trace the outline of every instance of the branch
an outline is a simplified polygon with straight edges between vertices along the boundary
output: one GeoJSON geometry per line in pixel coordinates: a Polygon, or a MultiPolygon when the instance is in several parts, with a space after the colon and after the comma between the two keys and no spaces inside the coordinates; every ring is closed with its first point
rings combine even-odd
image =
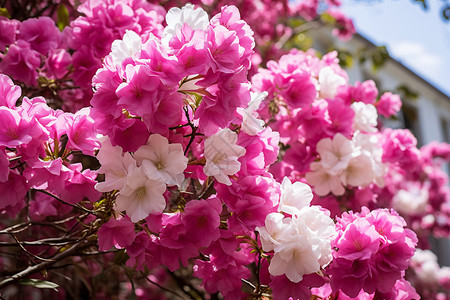
{"type": "Polygon", "coordinates": [[[16,282],[34,273],[39,272],[46,269],[51,266],[55,263],[64,259],[68,257],[77,255],[78,251],[82,250],[91,246],[95,244],[97,240],[86,240],[88,241],[83,240],[75,244],[70,248],[65,251],[58,254],[53,258],[53,261],[45,261],[35,265],[30,266],[24,270],[13,275],[7,278],[0,282],[0,290],[8,285],[16,282]]]}
{"type": "Polygon", "coordinates": [[[291,34],[282,36],[276,44],[277,47],[281,48],[290,40],[297,35],[303,32],[308,31],[312,29],[316,29],[320,27],[320,23],[317,21],[312,21],[301,25],[294,28],[293,29],[291,34]]]}
{"type": "Polygon", "coordinates": [[[156,286],[162,290],[163,290],[172,294],[176,296],[181,299],[184,299],[184,297],[183,297],[179,294],[174,291],[171,290],[161,285],[156,282],[152,281],[151,279],[146,276],[145,279],[152,284],[156,286]]]}
{"type": "Polygon", "coordinates": [[[36,189],[32,189],[32,190],[43,193],[49,196],[50,196],[55,199],[62,203],[70,206],[74,208],[76,208],[85,212],[95,215],[96,214],[92,211],[91,211],[80,205],[76,204],[75,205],[67,202],[63,200],[49,192],[44,190],[36,189]]]}

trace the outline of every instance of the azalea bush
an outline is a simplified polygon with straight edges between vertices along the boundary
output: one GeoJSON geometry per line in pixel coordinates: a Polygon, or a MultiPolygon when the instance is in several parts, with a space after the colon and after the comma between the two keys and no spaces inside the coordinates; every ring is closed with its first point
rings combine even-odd
{"type": "Polygon", "coordinates": [[[398,299],[445,298],[450,289],[450,268],[440,268],[428,245],[429,236],[446,237],[450,234],[450,206],[447,176],[440,166],[450,160],[450,145],[434,143],[418,148],[416,138],[407,130],[383,128],[382,120],[393,117],[401,110],[400,96],[387,92],[380,94],[373,80],[350,83],[336,51],[321,54],[311,49],[304,51],[289,46],[297,34],[309,26],[333,25],[333,32],[345,40],[354,32],[352,22],[335,9],[340,2],[299,1],[165,1],[89,0],[81,2],[35,3],[21,12],[12,3],[3,8],[0,22],[0,205],[1,295],[8,298],[115,299],[398,299]]]}

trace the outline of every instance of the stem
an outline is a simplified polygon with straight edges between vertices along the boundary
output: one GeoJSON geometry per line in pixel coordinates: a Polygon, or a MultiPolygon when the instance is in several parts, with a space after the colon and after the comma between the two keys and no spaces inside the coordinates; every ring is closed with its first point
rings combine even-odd
{"type": "Polygon", "coordinates": [[[78,205],[71,204],[67,202],[66,202],[58,197],[49,192],[44,190],[34,189],[33,189],[34,191],[41,192],[50,196],[64,204],[71,206],[71,207],[79,209],[90,214],[96,215],[95,214],[94,212],[89,210],[82,206],[78,205]]]}
{"type": "MultiPolygon", "coordinates": [[[[256,272],[256,278],[257,282],[256,293],[258,293],[259,295],[261,288],[260,276],[261,260],[262,256],[261,255],[261,251],[258,251],[258,260],[256,272]]],[[[259,239],[258,238],[258,233],[259,232],[255,231],[255,240],[259,239]]]]}
{"type": "Polygon", "coordinates": [[[55,263],[64,259],[68,257],[77,255],[78,251],[82,250],[91,246],[95,244],[97,240],[84,240],[75,244],[70,248],[65,251],[60,253],[56,255],[52,261],[45,261],[36,265],[29,266],[28,268],[9,277],[0,282],[0,289],[1,289],[26,277],[37,272],[44,270],[51,266],[55,263]]]}
{"type": "Polygon", "coordinates": [[[11,234],[14,239],[19,247],[28,255],[42,261],[51,262],[54,260],[50,259],[43,258],[34,254],[33,254],[27,250],[17,238],[15,235],[11,234]]]}
{"type": "Polygon", "coordinates": [[[163,290],[172,294],[176,296],[181,299],[185,299],[182,296],[174,291],[171,290],[153,281],[147,277],[145,277],[146,280],[152,284],[156,286],[162,290],[163,290]]]}
{"type": "Polygon", "coordinates": [[[191,127],[192,131],[191,136],[190,134],[190,139],[186,148],[184,152],[185,157],[186,156],[189,150],[189,149],[193,142],[195,138],[196,134],[196,132],[198,128],[193,125],[191,121],[189,116],[189,112],[187,108],[184,108],[184,109],[188,122],[187,124],[191,127]]]}

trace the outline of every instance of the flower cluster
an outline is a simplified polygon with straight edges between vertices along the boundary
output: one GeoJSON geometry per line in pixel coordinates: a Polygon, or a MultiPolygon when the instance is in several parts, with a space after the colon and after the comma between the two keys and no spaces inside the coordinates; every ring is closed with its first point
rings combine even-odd
{"type": "Polygon", "coordinates": [[[106,192],[114,190],[119,190],[115,203],[118,211],[125,211],[132,221],[136,222],[145,218],[151,213],[161,213],[164,209],[166,205],[163,194],[166,190],[166,185],[180,185],[184,178],[183,172],[187,166],[187,157],[184,156],[181,144],[169,144],[166,138],[158,134],[153,134],[149,138],[146,144],[140,148],[135,152],[133,158],[127,151],[125,154],[119,146],[113,147],[108,139],[105,137],[102,142],[102,146],[97,156],[102,167],[98,171],[105,174],[105,181],[97,184],[95,188],[101,192],[106,192]]]}
{"type": "Polygon", "coordinates": [[[378,145],[378,139],[376,135],[368,135],[360,132],[356,132],[351,141],[339,133],[334,136],[333,139],[327,138],[321,140],[317,143],[316,150],[322,160],[310,164],[311,171],[305,175],[307,182],[314,186],[316,194],[320,196],[324,196],[331,192],[337,196],[343,195],[345,191],[344,186],[364,187],[373,182],[377,182],[379,186],[383,185],[384,166],[381,161],[381,156],[382,150],[378,145]]]}
{"type": "Polygon", "coordinates": [[[437,261],[437,258],[435,254],[429,250],[425,250],[417,249],[410,261],[410,267],[407,272],[406,276],[410,282],[412,282],[417,290],[422,296],[423,298],[430,299],[446,299],[450,291],[450,267],[440,267],[437,261]]]}
{"type": "Polygon", "coordinates": [[[256,52],[252,57],[253,66],[252,71],[256,71],[258,64],[277,58],[286,53],[285,44],[297,35],[296,28],[290,27],[290,21],[296,24],[300,24],[299,30],[305,22],[321,20],[322,24],[326,24],[333,28],[333,34],[344,40],[348,39],[356,32],[351,19],[347,18],[343,13],[337,10],[341,6],[341,1],[307,0],[280,0],[246,1],[224,0],[216,0],[213,6],[211,0],[171,0],[163,2],[152,0],[153,3],[161,4],[167,9],[184,4],[190,3],[201,6],[208,11],[211,16],[219,12],[222,6],[235,5],[239,10],[244,21],[249,24],[253,31],[256,44],[256,52]]]}
{"type": "Polygon", "coordinates": [[[404,277],[404,272],[408,267],[408,262],[414,253],[417,240],[415,233],[409,229],[405,228],[406,222],[394,210],[390,212],[386,209],[379,209],[371,211],[364,207],[360,213],[343,213],[341,217],[336,220],[337,238],[331,243],[334,249],[332,262],[328,271],[331,277],[331,286],[334,292],[339,290],[351,297],[357,297],[361,290],[371,294],[375,292],[387,293],[392,291],[397,281],[404,277]]]}
{"type": "Polygon", "coordinates": [[[135,1],[121,0],[116,1],[86,1],[78,7],[78,12],[83,14],[71,22],[68,28],[71,34],[70,47],[75,50],[72,56],[73,60],[73,73],[72,77],[75,85],[79,86],[82,89],[77,93],[76,98],[81,105],[88,105],[92,95],[92,91],[91,87],[92,79],[96,72],[102,65],[102,59],[110,52],[112,41],[123,38],[127,30],[131,30],[142,36],[145,41],[151,36],[161,36],[163,28],[162,23],[164,19],[165,11],[161,6],[148,3],[142,0],[135,1]]]}
{"type": "Polygon", "coordinates": [[[67,30],[62,32],[57,28],[55,22],[47,16],[43,16],[38,18],[28,19],[22,22],[12,19],[8,19],[4,17],[0,17],[0,53],[0,68],[0,72],[7,74],[15,80],[19,81],[30,87],[38,86],[38,77],[56,80],[61,79],[68,74],[72,59],[67,48],[67,44],[70,39],[70,35],[67,30]]]}
{"type": "Polygon", "coordinates": [[[308,206],[313,197],[312,191],[309,186],[300,182],[291,183],[289,179],[285,178],[281,186],[281,197],[279,207],[280,212],[276,212],[268,214],[266,218],[264,227],[258,227],[257,229],[261,236],[262,249],[267,252],[273,251],[274,253],[270,263],[269,270],[270,274],[275,276],[284,275],[292,282],[297,283],[301,281],[304,275],[315,273],[328,264],[331,260],[331,240],[334,234],[334,223],[328,215],[317,206],[308,206]],[[290,214],[293,217],[285,217],[281,212],[290,214]]]}
{"type": "MultiPolygon", "coordinates": [[[[287,25],[295,15],[307,20],[317,19],[320,1],[240,1],[236,7],[231,0],[213,1],[225,6],[209,7],[212,1],[198,0],[179,8],[165,0],[164,5],[138,0],[87,0],[77,7],[79,15],[60,32],[50,16],[19,21],[0,17],[0,73],[0,78],[0,212],[7,217],[0,225],[0,243],[13,249],[0,262],[5,270],[21,266],[16,250],[27,255],[29,266],[0,281],[0,288],[23,279],[35,270],[46,270],[28,283],[52,287],[52,280],[64,286],[64,278],[78,278],[92,298],[110,298],[120,288],[119,297],[146,297],[147,292],[162,298],[172,289],[196,298],[219,292],[224,299],[256,298],[293,299],[329,298],[340,299],[419,299],[413,285],[423,297],[442,297],[450,283],[448,268],[438,268],[435,259],[419,251],[414,257],[415,246],[426,247],[426,236],[431,233],[441,237],[450,235],[449,187],[440,163],[450,161],[449,144],[431,144],[418,149],[415,137],[407,130],[384,129],[379,117],[394,117],[402,107],[400,97],[389,92],[380,95],[373,80],[350,84],[335,51],[319,57],[314,51],[283,50],[298,29],[287,25]],[[57,268],[76,263],[74,270],[63,270],[64,276],[54,276],[51,266],[57,268]],[[118,281],[97,283],[105,275],[118,281]],[[267,62],[267,68],[255,69],[260,61],[267,62]],[[51,98],[34,97],[42,92],[51,98]],[[166,287],[155,295],[155,287],[166,287]],[[129,286],[117,283],[130,280],[129,286]]],[[[351,22],[339,13],[328,11],[343,39],[354,31],[351,22]]],[[[330,8],[340,6],[339,1],[325,1],[330,8]]]]}
{"type": "Polygon", "coordinates": [[[233,7],[223,8],[222,12],[209,21],[206,13],[187,5],[183,9],[173,8],[166,16],[168,25],[164,30],[162,39],[152,34],[147,40],[142,39],[131,30],[126,33],[123,41],[114,42],[111,54],[105,58],[105,66],[99,70],[94,78],[96,92],[91,102],[93,106],[99,132],[109,136],[113,145],[119,145],[126,151],[135,151],[147,140],[148,132],[161,134],[168,137],[170,128],[175,127],[189,120],[198,123],[198,132],[209,136],[230,125],[238,107],[245,107],[250,100],[246,76],[250,56],[254,44],[251,31],[247,24],[239,19],[239,12],[233,7]],[[125,137],[132,130],[136,136],[134,143],[130,144],[125,137]]]}
{"type": "MultiPolygon", "coordinates": [[[[97,201],[100,194],[94,189],[96,173],[90,170],[83,170],[81,164],[68,162],[74,153],[78,152],[88,155],[93,155],[100,145],[92,128],[94,121],[90,116],[89,108],[83,109],[74,114],[52,109],[47,105],[45,99],[41,97],[21,99],[21,106],[16,106],[18,100],[21,95],[21,88],[13,84],[12,80],[6,75],[0,74],[0,118],[2,123],[0,127],[1,171],[0,189],[5,192],[0,205],[0,209],[14,217],[26,204],[24,199],[30,188],[46,191],[63,198],[70,203],[78,203],[86,197],[92,201],[97,201]]],[[[46,216],[45,207],[53,207],[55,200],[47,198],[41,200],[33,206],[41,217],[46,216]],[[42,201],[49,202],[45,206],[42,201]]],[[[49,215],[53,214],[50,208],[49,215]]]]}

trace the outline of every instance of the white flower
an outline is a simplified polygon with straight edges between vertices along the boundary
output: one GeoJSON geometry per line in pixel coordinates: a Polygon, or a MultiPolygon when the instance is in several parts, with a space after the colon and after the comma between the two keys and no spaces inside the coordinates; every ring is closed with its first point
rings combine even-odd
{"type": "Polygon", "coordinates": [[[115,65],[120,65],[123,60],[129,57],[132,57],[141,52],[142,46],[142,42],[140,36],[135,32],[130,30],[126,30],[126,32],[121,40],[117,40],[113,41],[111,48],[111,54],[113,61],[115,65]]]}
{"type": "Polygon", "coordinates": [[[257,227],[256,230],[260,233],[260,237],[263,250],[267,252],[273,251],[275,246],[285,243],[291,239],[293,234],[295,234],[293,227],[289,225],[291,225],[291,218],[284,218],[284,215],[280,213],[271,213],[266,216],[265,223],[265,227],[257,227]]]}
{"type": "Polygon", "coordinates": [[[444,266],[439,270],[438,275],[438,277],[440,282],[442,281],[449,282],[450,280],[450,267],[446,266],[444,266]]]}
{"type": "Polygon", "coordinates": [[[340,175],[347,167],[352,157],[355,155],[353,146],[350,140],[343,135],[339,133],[337,133],[332,140],[329,138],[325,138],[319,141],[317,145],[316,149],[320,156],[321,160],[320,162],[327,173],[331,175],[336,176],[340,175]]]}
{"type": "Polygon", "coordinates": [[[142,166],[147,176],[152,177],[156,175],[162,179],[162,181],[169,185],[180,185],[184,179],[183,171],[186,169],[188,160],[183,151],[182,145],[177,143],[171,144],[168,143],[168,139],[158,134],[152,134],[149,138],[146,144],[141,147],[135,152],[134,156],[137,162],[138,166],[142,166]]]}
{"type": "Polygon", "coordinates": [[[195,30],[196,29],[205,30],[209,23],[209,19],[207,13],[201,8],[195,9],[194,5],[190,4],[186,4],[184,7],[180,8],[174,7],[170,9],[166,15],[166,19],[167,25],[164,30],[163,35],[162,41],[163,45],[167,45],[172,36],[174,36],[179,29],[186,23],[191,29],[195,30]]]}
{"type": "Polygon", "coordinates": [[[419,248],[417,248],[414,254],[411,259],[410,264],[412,266],[415,268],[423,264],[428,261],[431,261],[436,263],[437,265],[437,257],[432,251],[428,250],[423,250],[419,248]]]}
{"type": "Polygon", "coordinates": [[[428,250],[424,250],[417,248],[415,252],[410,261],[410,267],[415,270],[417,276],[422,283],[432,284],[433,285],[437,284],[438,280],[439,280],[438,275],[440,267],[439,266],[437,257],[432,251],[428,250]]]}
{"type": "Polygon", "coordinates": [[[280,202],[278,210],[284,212],[288,213],[292,215],[297,215],[300,209],[304,207],[309,207],[310,203],[313,198],[312,190],[307,184],[300,182],[295,182],[294,184],[285,176],[281,185],[281,195],[280,202]]]}
{"type": "Polygon", "coordinates": [[[223,184],[231,185],[231,182],[228,176],[237,173],[240,169],[241,165],[238,158],[244,155],[246,151],[243,147],[236,145],[237,139],[237,134],[226,127],[214,135],[206,139],[204,143],[204,154],[206,161],[205,165],[203,169],[206,175],[215,177],[217,181],[223,184]]]}
{"type": "Polygon", "coordinates": [[[118,190],[122,189],[126,182],[129,166],[135,165],[135,161],[128,152],[124,154],[121,147],[117,146],[113,147],[108,137],[99,137],[102,145],[97,156],[101,166],[98,172],[105,175],[105,181],[96,184],[94,188],[101,192],[108,192],[114,190],[118,190]]]}
{"type": "Polygon", "coordinates": [[[361,154],[351,159],[341,178],[345,186],[346,185],[350,185],[355,187],[360,186],[365,186],[371,183],[374,178],[373,167],[371,158],[367,154],[361,153],[361,154]]]}
{"type": "Polygon", "coordinates": [[[338,87],[342,85],[346,84],[346,79],[340,75],[336,74],[332,68],[327,66],[320,70],[318,79],[320,87],[320,98],[332,99],[334,98],[338,87]]]}
{"type": "Polygon", "coordinates": [[[440,268],[437,262],[432,261],[428,261],[423,263],[420,267],[420,268],[416,274],[419,279],[422,283],[425,283],[431,285],[435,285],[438,283],[439,279],[439,274],[440,268]]]}
{"type": "Polygon", "coordinates": [[[393,200],[393,208],[398,211],[405,214],[419,214],[425,212],[425,209],[428,202],[429,194],[427,188],[420,188],[417,186],[410,186],[407,190],[401,189],[394,195],[393,200]]]}
{"type": "Polygon", "coordinates": [[[354,110],[355,114],[354,123],[354,129],[359,130],[365,132],[376,132],[377,120],[378,116],[376,108],[371,104],[366,104],[362,102],[353,102],[350,107],[354,110]]]}
{"type": "Polygon", "coordinates": [[[359,131],[355,131],[352,141],[355,149],[359,149],[360,153],[367,155],[370,159],[372,163],[372,171],[373,177],[372,181],[379,187],[384,187],[385,183],[384,180],[384,176],[386,172],[387,167],[382,161],[383,150],[381,146],[382,144],[380,138],[378,134],[366,134],[359,131]]]}
{"type": "Polygon", "coordinates": [[[145,173],[142,167],[131,166],[128,171],[127,182],[116,198],[116,209],[120,211],[126,211],[127,214],[133,222],[137,222],[147,217],[151,213],[162,213],[166,205],[165,199],[163,195],[167,187],[159,177],[149,178],[145,173]]]}
{"type": "Polygon", "coordinates": [[[314,186],[314,190],[316,194],[320,196],[324,196],[331,192],[337,196],[343,195],[345,191],[340,176],[330,175],[322,165],[320,162],[313,162],[310,166],[311,172],[306,173],[305,177],[307,181],[310,185],[314,186]]]}
{"type": "Polygon", "coordinates": [[[249,135],[255,135],[263,130],[264,121],[257,119],[255,111],[258,110],[262,100],[266,98],[268,94],[267,92],[257,93],[251,92],[251,100],[248,107],[242,112],[243,120],[241,126],[242,130],[249,135]]]}
{"type": "Polygon", "coordinates": [[[278,213],[269,214],[266,218],[265,227],[256,229],[261,233],[261,240],[264,251],[275,251],[269,266],[269,273],[275,276],[286,275],[289,280],[296,283],[302,280],[304,275],[317,272],[331,261],[331,241],[334,235],[334,221],[316,206],[310,207],[302,207],[293,218],[286,218],[282,219],[282,214],[278,213]]]}

